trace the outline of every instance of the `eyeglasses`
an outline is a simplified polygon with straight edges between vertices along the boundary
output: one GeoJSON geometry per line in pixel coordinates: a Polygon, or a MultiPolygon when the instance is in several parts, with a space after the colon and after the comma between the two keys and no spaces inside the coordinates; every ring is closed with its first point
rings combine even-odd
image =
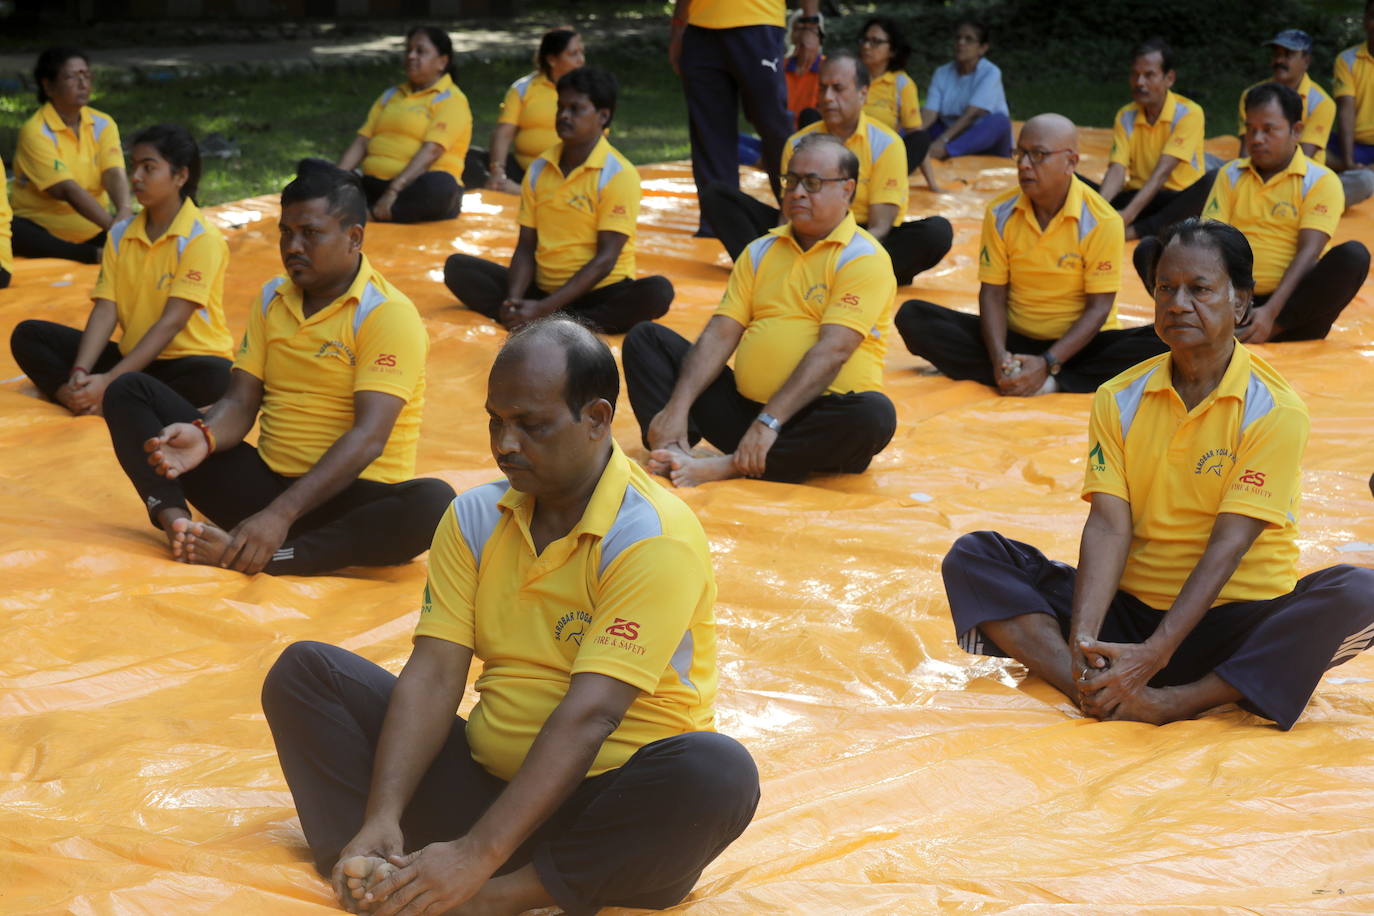
{"type": "Polygon", "coordinates": [[[807,192],[812,194],[820,192],[826,183],[850,181],[848,177],[824,178],[810,174],[804,176],[789,172],[782,176],[782,184],[785,190],[793,190],[800,184],[807,192]]]}
{"type": "Polygon", "coordinates": [[[1037,149],[1029,150],[1018,148],[1012,152],[1012,158],[1017,165],[1021,164],[1022,159],[1028,157],[1033,165],[1037,166],[1041,164],[1050,156],[1059,153],[1072,151],[1070,149],[1046,150],[1037,149]]]}
{"type": "Polygon", "coordinates": [[[877,38],[865,36],[859,39],[859,45],[874,46],[881,45],[890,43],[890,40],[885,38],[877,38]]]}

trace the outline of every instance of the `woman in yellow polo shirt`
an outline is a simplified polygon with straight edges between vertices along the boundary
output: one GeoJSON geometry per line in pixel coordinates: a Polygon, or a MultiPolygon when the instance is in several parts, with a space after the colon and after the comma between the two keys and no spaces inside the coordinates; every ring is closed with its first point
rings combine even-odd
{"type": "Polygon", "coordinates": [[[565,74],[583,66],[585,62],[584,44],[576,31],[567,27],[559,27],[545,33],[535,54],[535,70],[511,85],[502,104],[497,124],[493,131],[490,149],[473,148],[469,153],[465,173],[465,184],[519,195],[525,169],[543,152],[559,142],[554,124],[557,105],[556,83],[565,74]]]}
{"type": "Polygon", "coordinates": [[[98,264],[106,231],[116,222],[132,215],[128,181],[117,126],[111,117],[88,106],[92,87],[91,71],[86,54],[77,48],[53,47],[41,52],[33,70],[40,109],[21,127],[14,162],[13,212],[13,253],[23,257],[50,257],[98,264]],[[108,211],[113,202],[114,216],[108,211]]]}
{"type": "Polygon", "coordinates": [[[146,129],[134,138],[131,153],[134,193],[143,208],[137,216],[117,222],[110,230],[85,331],[38,319],[20,322],[11,336],[13,358],[44,395],[66,406],[74,415],[100,414],[103,396],[108,384],[125,373],[143,371],[162,381],[198,406],[216,401],[228,386],[232,343],[222,310],[222,289],[228,258],[227,245],[217,228],[203,216],[193,200],[202,168],[195,139],[181,126],[163,124],[146,129]],[[117,345],[109,340],[117,325],[123,332],[117,345]]]}
{"type": "Polygon", "coordinates": [[[416,26],[407,34],[404,63],[407,81],[384,91],[371,108],[367,120],[337,164],[342,169],[353,170],[361,166],[363,188],[374,220],[407,223],[455,218],[461,210],[463,165],[472,136],[472,117],[468,101],[455,82],[456,70],[450,38],[444,30],[431,26],[416,26]]]}
{"type": "Polygon", "coordinates": [[[865,22],[859,33],[859,56],[869,73],[870,79],[867,100],[863,110],[864,115],[888,127],[904,138],[907,150],[908,168],[913,171],[922,164],[931,143],[929,135],[923,130],[918,91],[915,82],[905,71],[911,48],[897,23],[889,17],[876,16],[865,22]]]}

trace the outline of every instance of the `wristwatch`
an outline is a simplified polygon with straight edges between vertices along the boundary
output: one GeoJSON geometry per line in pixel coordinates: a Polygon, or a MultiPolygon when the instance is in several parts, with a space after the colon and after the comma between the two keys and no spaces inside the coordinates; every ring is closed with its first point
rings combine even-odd
{"type": "Polygon", "coordinates": [[[781,432],[783,425],[781,421],[766,412],[760,412],[756,418],[756,421],[762,424],[775,432],[781,432]]]}
{"type": "Polygon", "coordinates": [[[1061,363],[1047,350],[1040,355],[1045,362],[1050,376],[1057,376],[1062,368],[1061,363]]]}

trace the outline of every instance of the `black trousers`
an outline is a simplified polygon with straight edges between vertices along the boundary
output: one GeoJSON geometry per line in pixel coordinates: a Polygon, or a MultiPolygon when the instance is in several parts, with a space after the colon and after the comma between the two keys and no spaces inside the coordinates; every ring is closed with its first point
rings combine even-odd
{"type": "Polygon", "coordinates": [[[102,231],[84,242],[76,243],[66,241],[54,235],[39,224],[24,217],[14,216],[12,220],[12,249],[15,256],[33,258],[52,258],[68,260],[89,264],[100,264],[101,251],[106,239],[106,232],[102,231]]]}
{"type": "MultiPolygon", "coordinates": [[[[640,322],[655,320],[667,312],[675,294],[672,283],[661,275],[633,279],[627,278],[589,292],[565,307],[565,311],[581,318],[603,333],[621,335],[640,322]]],[[[509,268],[477,257],[456,253],[447,258],[444,270],[446,286],[465,306],[494,320],[498,319],[500,306],[507,296],[509,268]]],[[[525,294],[526,298],[542,299],[550,294],[531,283],[525,294]]]]}
{"type": "Polygon", "coordinates": [[[2,268],[0,268],[0,289],[8,288],[11,281],[11,275],[9,271],[2,268]]]}
{"type": "MultiPolygon", "coordinates": [[[[778,170],[784,143],[792,131],[792,117],[786,106],[786,83],[780,68],[785,54],[783,28],[760,25],[722,29],[688,26],[684,33],[680,69],[688,110],[693,172],[698,192],[714,182],[738,189],[738,121],[741,104],[746,119],[754,126],[762,142],[762,162],[768,172],[774,195],[780,194],[778,170]]],[[[700,234],[711,235],[710,217],[702,211],[700,234]]]]}
{"type": "MultiPolygon", "coordinates": [[[[1275,342],[1325,339],[1335,321],[1359,291],[1369,272],[1370,252],[1362,242],[1352,240],[1330,248],[1300,281],[1280,313],[1276,316],[1275,331],[1270,340],[1275,342]]],[[[1147,290],[1154,291],[1153,269],[1159,257],[1160,243],[1157,237],[1140,240],[1133,255],[1134,267],[1147,290]]],[[[1270,294],[1255,296],[1254,305],[1264,305],[1270,294]]]]}
{"type": "MultiPolygon", "coordinates": [[[[18,324],[11,335],[11,351],[17,363],[44,396],[53,399],[57,390],[67,382],[76,359],[83,331],[48,321],[29,319],[18,324]]],[[[232,361],[222,357],[202,355],[154,360],[141,371],[162,382],[191,403],[203,406],[218,400],[227,389],[232,361]]],[[[123,358],[117,345],[109,341],[91,369],[92,373],[107,372],[123,358]]]]}
{"type": "MultiPolygon", "coordinates": [[[[1292,592],[1269,600],[1225,603],[1210,609],[1150,684],[1157,687],[1190,684],[1214,671],[1245,697],[1241,705],[1289,730],[1300,716],[1323,673],[1362,652],[1374,641],[1374,570],[1339,564],[1301,578],[1292,592]]],[[[960,645],[969,653],[1007,657],[1006,653],[980,631],[980,624],[1032,613],[1054,616],[1067,639],[1076,569],[1051,560],[1035,548],[988,530],[961,535],[943,560],[943,576],[960,645]]],[[[1165,614],[1120,590],[1108,609],[1099,637],[1108,642],[1141,643],[1152,634],[1165,614]]]]}
{"type": "MultiPolygon", "coordinates": [[[[1200,216],[1219,171],[1215,169],[1206,172],[1187,188],[1175,190],[1161,188],[1141,212],[1133,224],[1139,238],[1160,234],[1167,226],[1187,218],[1200,216]]],[[[1118,210],[1125,208],[1134,198],[1137,192],[1133,190],[1122,190],[1109,203],[1118,210]]],[[[1100,184],[1078,175],[1077,177],[1095,190],[1100,190],[1100,184]]]]}
{"type": "MultiPolygon", "coordinates": [[[[760,201],[739,189],[713,183],[700,192],[700,205],[729,255],[735,261],[747,245],[777,225],[781,211],[760,201]]],[[[938,264],[952,246],[953,230],[948,220],[941,216],[934,216],[893,227],[882,241],[892,261],[894,274],[900,286],[909,284],[916,275],[938,264]]]]}
{"type": "MultiPolygon", "coordinates": [[[[452,219],[459,215],[462,203],[463,189],[449,173],[432,169],[421,175],[398,195],[391,209],[392,221],[398,223],[413,223],[452,219]]],[[[379,178],[365,175],[361,179],[369,208],[386,192],[390,182],[379,178]]]]}
{"type": "MultiPolygon", "coordinates": [[[[941,373],[952,379],[971,380],[996,387],[994,370],[983,341],[979,317],[921,300],[909,300],[900,307],[893,321],[908,350],[932,363],[941,373]]],[[[1142,361],[1168,350],[1149,324],[1135,328],[1099,331],[1074,357],[1064,363],[1056,380],[1061,390],[1067,392],[1093,392],[1104,382],[1142,361]]],[[[1006,346],[1009,352],[1040,355],[1056,341],[1033,338],[1008,330],[1006,346]]]]}
{"type": "MultiPolygon", "coordinates": [[[[746,829],[759,801],[759,778],[753,759],[737,741],[713,732],[691,732],[656,741],[640,748],[623,766],[583,781],[573,794],[497,872],[506,873],[532,862],[544,886],[569,916],[593,913],[605,905],[663,909],[679,902],[690,892],[703,869],[746,829]]],[[[345,650],[316,642],[297,642],[286,649],[265,678],[261,702],[318,872],[328,876],[341,851],[362,826],[375,754],[395,677],[380,667],[345,650]]],[[[401,820],[407,852],[467,833],[507,784],[472,761],[463,719],[455,716],[447,739],[421,781],[401,820]]]]}
{"type": "MultiPolygon", "coordinates": [[[[866,469],[875,455],[888,445],[896,429],[896,413],[892,402],[880,392],[869,392],[823,395],[810,403],[786,423],[768,453],[763,479],[796,482],[813,473],[859,473],[866,469]]],[[[671,329],[650,322],[636,326],[624,339],[622,356],[627,392],[646,445],[649,424],[668,402],[691,344],[671,329]]],[[[764,406],[738,393],[732,369],[726,367],[693,404],[689,413],[689,437],[692,445],[703,438],[725,453],[732,454],[764,406]]]]}
{"type": "MultiPolygon", "coordinates": [[[[263,509],[296,480],[270,470],[255,448],[243,443],[208,457],[199,467],[173,481],[160,476],[148,465],[143,443],[173,422],[191,422],[201,416],[194,405],[157,380],[137,372],[117,378],[105,392],[104,415],[119,462],[148,509],[150,521],[157,527],[157,513],[168,508],[193,505],[226,532],[263,509]]],[[[296,522],[264,571],[273,575],[313,575],[350,566],[402,565],[428,548],[441,516],[456,495],[450,486],[440,479],[422,478],[391,484],[359,479],[296,522]]]]}
{"type": "MultiPolygon", "coordinates": [[[[465,157],[465,165],[462,177],[464,188],[482,188],[490,177],[489,162],[490,153],[488,149],[479,147],[470,147],[465,157]]],[[[508,152],[505,165],[506,178],[518,183],[522,181],[524,172],[513,152],[508,152]]]]}
{"type": "Polygon", "coordinates": [[[909,172],[914,172],[924,161],[933,141],[928,132],[919,128],[904,135],[903,139],[906,150],[908,168],[909,172]]]}

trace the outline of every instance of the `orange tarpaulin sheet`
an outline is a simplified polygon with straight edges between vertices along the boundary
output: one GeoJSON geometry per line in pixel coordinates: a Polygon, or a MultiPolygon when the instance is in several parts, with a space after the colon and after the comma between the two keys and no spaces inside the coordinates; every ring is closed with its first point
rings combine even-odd
{"type": "MultiPolygon", "coordinates": [[[[898,406],[898,435],[867,473],[786,485],[742,479],[682,492],[713,540],[719,586],[720,728],[747,744],[763,773],[763,800],[753,826],[710,867],[682,910],[698,916],[774,913],[1043,913],[1374,912],[1374,658],[1366,655],[1331,672],[1292,733],[1234,709],[1165,727],[1087,721],[1043,681],[1022,681],[1015,665],[966,655],[955,645],[938,567],[959,533],[993,527],[1073,563],[1086,506],[1080,499],[1089,397],[1077,394],[1006,400],[973,383],[944,380],[894,342],[888,360],[888,391],[898,406]]],[[[0,358],[0,605],[4,613],[0,673],[0,913],[327,913],[333,902],[314,872],[257,701],[263,674],[286,643],[309,638],[343,645],[397,671],[407,656],[424,576],[424,563],[310,579],[258,577],[173,563],[112,456],[104,424],[39,400],[6,351],[0,358]]],[[[515,197],[469,193],[461,220],[420,226],[369,225],[365,247],[374,263],[418,304],[433,340],[419,470],[462,488],[499,477],[489,456],[482,405],[486,373],[503,331],[457,306],[440,282],[443,258],[455,250],[506,260],[515,239],[515,197]]],[[[1364,482],[1374,468],[1373,303],[1366,288],[1326,341],[1259,347],[1309,403],[1313,428],[1305,462],[1300,571],[1342,562],[1374,564],[1374,504],[1364,482]]],[[[679,295],[665,323],[695,337],[727,281],[727,262],[716,243],[691,238],[697,217],[690,170],[678,164],[645,168],[639,270],[671,277],[679,295]]],[[[1008,160],[974,159],[939,168],[951,192],[936,196],[914,183],[912,213],[946,213],[956,225],[955,250],[909,294],[972,310],[976,300],[976,248],[983,203],[1015,179],[1008,160]]],[[[225,298],[236,335],[260,284],[279,270],[273,198],[214,208],[233,252],[225,298]]],[[[83,326],[96,267],[20,260],[12,289],[0,294],[0,334],[29,316],[83,326]]],[[[1128,266],[1121,300],[1128,323],[1149,315],[1148,300],[1128,266]]],[[[1337,236],[1374,242],[1373,205],[1346,216],[1337,236]]],[[[642,454],[628,403],[622,397],[615,434],[632,454],[642,454]]],[[[1101,175],[1107,137],[1092,131],[1082,171],[1101,175]]]]}

